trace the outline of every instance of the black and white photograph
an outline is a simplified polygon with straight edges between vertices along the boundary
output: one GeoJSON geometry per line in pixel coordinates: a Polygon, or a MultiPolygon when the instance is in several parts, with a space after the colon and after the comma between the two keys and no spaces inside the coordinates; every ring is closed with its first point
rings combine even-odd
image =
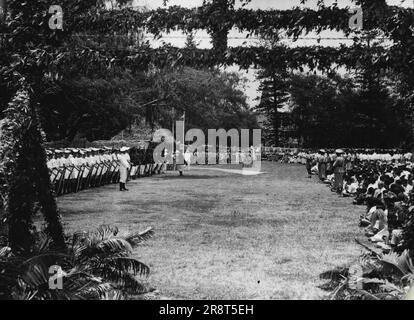
{"type": "Polygon", "coordinates": [[[223,316],[258,317],[266,303],[284,300],[414,300],[414,1],[407,0],[0,0],[0,300],[122,300],[152,307],[153,318],[169,319],[223,316]]]}

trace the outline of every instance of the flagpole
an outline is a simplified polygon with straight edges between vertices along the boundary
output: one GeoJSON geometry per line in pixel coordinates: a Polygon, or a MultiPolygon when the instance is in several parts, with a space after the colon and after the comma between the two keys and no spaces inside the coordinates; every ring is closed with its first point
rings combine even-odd
{"type": "Polygon", "coordinates": [[[183,119],[184,127],[184,139],[183,144],[185,141],[185,123],[186,115],[186,111],[184,111],[183,119]]]}
{"type": "Polygon", "coordinates": [[[173,140],[175,140],[175,116],[174,118],[175,113],[175,109],[173,106],[172,112],[173,110],[172,115],[172,128],[173,140]]]}
{"type": "Polygon", "coordinates": [[[175,109],[173,106],[172,111],[172,151],[171,149],[172,157],[172,171],[176,170],[175,169],[175,109]]]}

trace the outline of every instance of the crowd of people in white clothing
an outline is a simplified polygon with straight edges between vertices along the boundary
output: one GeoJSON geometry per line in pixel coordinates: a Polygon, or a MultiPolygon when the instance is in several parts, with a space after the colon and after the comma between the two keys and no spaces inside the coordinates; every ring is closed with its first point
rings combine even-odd
{"type": "Polygon", "coordinates": [[[308,176],[317,175],[321,183],[326,183],[333,191],[344,197],[352,197],[354,205],[363,205],[367,208],[360,217],[359,223],[372,245],[386,252],[392,251],[404,247],[403,240],[403,234],[413,221],[414,211],[414,193],[413,189],[414,173],[414,164],[413,153],[399,150],[355,150],[351,149],[345,150],[340,149],[332,150],[319,149],[321,150],[287,150],[278,161],[292,163],[298,163],[306,165],[308,176]]]}
{"type": "Polygon", "coordinates": [[[144,157],[137,161],[137,159],[131,159],[131,153],[133,156],[136,151],[128,147],[116,148],[102,147],[104,148],[71,148],[47,150],[48,159],[47,163],[50,173],[50,178],[57,195],[77,192],[85,189],[97,187],[108,184],[119,183],[120,191],[127,191],[125,184],[129,178],[135,179],[135,178],[161,172],[164,167],[155,165],[153,161],[149,161],[144,157]]]}
{"type": "Polygon", "coordinates": [[[58,196],[65,194],[78,192],[85,189],[93,188],[109,184],[119,183],[119,191],[127,191],[126,186],[127,179],[135,179],[139,177],[165,173],[167,169],[178,171],[180,175],[189,169],[191,164],[211,164],[213,158],[217,164],[238,163],[248,167],[256,160],[260,154],[255,148],[251,147],[245,150],[235,150],[231,148],[223,149],[217,148],[215,152],[210,152],[209,146],[205,146],[191,153],[189,146],[184,146],[183,163],[177,162],[180,148],[176,144],[176,151],[172,152],[164,147],[161,152],[163,158],[167,159],[168,154],[172,155],[171,160],[154,162],[153,152],[158,143],[152,143],[148,148],[142,149],[125,147],[119,148],[104,147],[100,148],[79,148],[47,149],[48,158],[47,165],[49,169],[51,181],[58,196]]]}

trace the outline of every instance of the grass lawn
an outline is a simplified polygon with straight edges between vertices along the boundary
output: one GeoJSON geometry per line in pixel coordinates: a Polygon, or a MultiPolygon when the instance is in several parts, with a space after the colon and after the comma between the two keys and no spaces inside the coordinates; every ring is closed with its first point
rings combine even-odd
{"type": "Polygon", "coordinates": [[[66,231],[91,230],[102,224],[117,225],[120,230],[131,231],[145,230],[149,225],[154,228],[156,236],[135,252],[135,256],[150,266],[151,272],[148,282],[158,290],[157,298],[184,299],[321,299],[325,293],[316,286],[324,282],[319,279],[319,273],[350,262],[358,256],[361,250],[353,241],[360,232],[357,225],[359,215],[364,208],[351,205],[351,199],[341,198],[330,192],[326,186],[317,182],[316,177],[308,180],[304,166],[264,162],[261,169],[267,173],[256,176],[244,176],[233,173],[195,168],[180,178],[176,172],[150,178],[139,179],[128,184],[129,192],[119,193],[116,184],[59,198],[58,202],[61,209],[66,231]]]}

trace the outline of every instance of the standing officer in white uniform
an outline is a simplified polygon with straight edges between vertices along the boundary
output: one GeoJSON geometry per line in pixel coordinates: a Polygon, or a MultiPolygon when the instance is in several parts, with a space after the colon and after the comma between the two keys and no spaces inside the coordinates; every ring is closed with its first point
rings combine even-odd
{"type": "Polygon", "coordinates": [[[128,174],[128,170],[130,169],[129,155],[127,155],[127,153],[129,149],[128,147],[124,147],[120,149],[120,153],[118,157],[119,162],[120,178],[120,191],[128,191],[125,186],[127,181],[128,174]]]}

